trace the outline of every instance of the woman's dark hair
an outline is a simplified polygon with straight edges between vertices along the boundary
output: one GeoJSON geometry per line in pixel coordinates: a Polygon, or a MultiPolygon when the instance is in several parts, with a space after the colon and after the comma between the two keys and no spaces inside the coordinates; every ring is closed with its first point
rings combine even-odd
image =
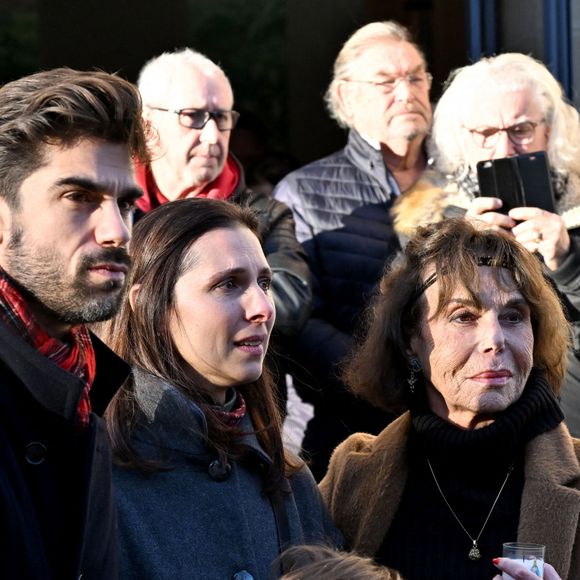
{"type": "MultiPolygon", "coordinates": [[[[237,444],[241,434],[238,429],[226,427],[208,408],[204,393],[192,378],[192,369],[179,353],[170,331],[170,322],[174,307],[174,288],[179,278],[195,264],[189,250],[201,236],[213,230],[223,228],[247,228],[257,235],[257,221],[252,211],[226,202],[204,199],[185,199],[165,204],[145,215],[135,227],[130,247],[133,263],[119,312],[116,317],[100,327],[99,334],[116,353],[127,361],[166,381],[195,402],[205,412],[208,428],[208,443],[224,461],[241,457],[244,450],[237,444]],[[133,306],[129,303],[129,292],[136,283],[140,285],[133,306]]],[[[267,481],[274,485],[281,480],[287,465],[287,475],[299,466],[294,460],[285,457],[281,437],[281,421],[274,395],[274,389],[268,373],[265,369],[262,376],[250,384],[237,387],[243,395],[259,441],[273,461],[273,468],[267,475],[267,481]]],[[[140,457],[131,443],[133,431],[145,418],[135,399],[133,381],[131,377],[114,398],[107,410],[106,416],[115,462],[122,466],[154,471],[161,467],[159,462],[147,461],[140,457]]]]}
{"type": "Polygon", "coordinates": [[[506,287],[505,270],[509,270],[517,288],[530,306],[534,339],[533,366],[543,371],[554,393],[558,395],[564,376],[571,333],[558,296],[551,284],[544,275],[540,261],[505,232],[479,229],[465,219],[456,218],[418,228],[415,234],[381,280],[378,293],[367,312],[362,342],[344,365],[344,379],[352,391],[381,408],[400,413],[407,408],[406,383],[409,373],[407,349],[411,338],[418,330],[425,313],[425,279],[429,271],[434,270],[439,290],[439,303],[435,316],[440,315],[450,300],[457,285],[464,285],[474,302],[478,305],[479,267],[483,265],[493,266],[494,277],[499,287],[506,287]]]}

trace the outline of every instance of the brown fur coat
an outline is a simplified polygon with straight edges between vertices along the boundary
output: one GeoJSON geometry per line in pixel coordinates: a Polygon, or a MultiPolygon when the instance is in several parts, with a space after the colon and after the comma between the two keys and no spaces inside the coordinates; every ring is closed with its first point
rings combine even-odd
{"type": "MultiPolygon", "coordinates": [[[[327,475],[319,485],[334,520],[352,549],[366,556],[374,556],[391,524],[402,496],[408,473],[406,458],[408,438],[411,428],[411,417],[408,411],[388,426],[377,437],[360,433],[351,436],[336,449],[332,457],[327,475]]],[[[572,438],[564,424],[529,441],[525,451],[524,486],[521,503],[517,541],[546,544],[547,561],[554,566],[563,579],[578,580],[580,576],[580,440],[572,438]]]]}

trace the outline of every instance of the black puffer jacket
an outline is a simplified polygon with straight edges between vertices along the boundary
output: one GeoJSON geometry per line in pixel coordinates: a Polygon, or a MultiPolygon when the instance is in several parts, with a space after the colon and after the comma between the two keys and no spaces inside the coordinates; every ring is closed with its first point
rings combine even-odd
{"type": "Polygon", "coordinates": [[[296,225],[296,235],[306,250],[312,275],[313,293],[313,313],[297,340],[293,354],[300,368],[294,371],[300,379],[299,392],[315,405],[315,417],[309,424],[304,445],[305,449],[314,454],[312,468],[317,477],[323,475],[329,455],[335,445],[353,431],[379,432],[391,418],[346,394],[342,384],[335,377],[337,366],[353,345],[353,335],[363,310],[373,293],[387,263],[399,250],[398,238],[394,231],[389,210],[398,193],[396,183],[386,168],[380,151],[374,149],[355,132],[351,130],[347,145],[343,150],[308,165],[288,175],[275,189],[274,196],[292,208],[296,225]]]}

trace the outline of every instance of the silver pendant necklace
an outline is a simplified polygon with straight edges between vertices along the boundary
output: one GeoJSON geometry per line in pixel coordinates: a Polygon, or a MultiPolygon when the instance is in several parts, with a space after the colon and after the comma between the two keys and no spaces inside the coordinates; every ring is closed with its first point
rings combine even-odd
{"type": "Polygon", "coordinates": [[[440,494],[448,508],[463,530],[472,542],[472,546],[467,556],[472,560],[478,560],[481,558],[481,554],[478,545],[479,538],[483,532],[494,509],[514,467],[513,464],[509,467],[507,474],[483,524],[476,538],[473,538],[469,533],[452,508],[444,494],[434,473],[430,460],[427,457],[427,462],[435,483],[440,494]]]}

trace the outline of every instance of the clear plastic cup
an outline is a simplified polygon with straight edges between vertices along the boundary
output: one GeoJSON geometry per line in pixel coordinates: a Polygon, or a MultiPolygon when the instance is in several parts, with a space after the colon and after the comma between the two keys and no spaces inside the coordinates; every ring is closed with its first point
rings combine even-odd
{"type": "MultiPolygon", "coordinates": [[[[543,578],[545,547],[544,545],[532,543],[509,542],[503,544],[503,557],[517,561],[524,564],[526,568],[535,574],[540,578],[543,578]]],[[[508,574],[504,571],[501,577],[505,580],[515,580],[508,574]]]]}

